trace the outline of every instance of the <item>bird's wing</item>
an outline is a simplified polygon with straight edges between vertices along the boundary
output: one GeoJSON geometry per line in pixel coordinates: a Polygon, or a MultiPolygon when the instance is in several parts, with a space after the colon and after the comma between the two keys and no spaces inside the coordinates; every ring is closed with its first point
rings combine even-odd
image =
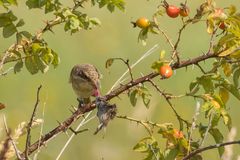
{"type": "Polygon", "coordinates": [[[91,82],[93,86],[95,86],[96,89],[100,88],[100,75],[97,69],[97,68],[92,65],[91,64],[91,68],[90,66],[87,68],[85,69],[88,71],[84,72],[83,71],[84,77],[87,77],[85,78],[91,81],[89,82],[91,82]]]}

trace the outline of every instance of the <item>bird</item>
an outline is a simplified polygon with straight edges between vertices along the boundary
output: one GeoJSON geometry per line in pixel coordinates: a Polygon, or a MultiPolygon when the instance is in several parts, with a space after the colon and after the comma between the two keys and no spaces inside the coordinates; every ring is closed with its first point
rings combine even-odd
{"type": "Polygon", "coordinates": [[[97,97],[95,103],[96,103],[97,111],[97,116],[99,120],[99,124],[95,132],[94,133],[95,136],[101,129],[105,129],[103,130],[106,131],[106,128],[110,120],[111,120],[116,116],[117,110],[117,109],[115,104],[110,104],[102,97],[97,97]]]}
{"type": "Polygon", "coordinates": [[[91,101],[91,96],[97,97],[100,96],[100,74],[96,67],[94,65],[90,64],[76,64],[72,69],[70,74],[69,83],[71,83],[74,91],[77,96],[77,100],[79,101],[79,106],[86,105],[84,104],[89,104],[91,101]]]}

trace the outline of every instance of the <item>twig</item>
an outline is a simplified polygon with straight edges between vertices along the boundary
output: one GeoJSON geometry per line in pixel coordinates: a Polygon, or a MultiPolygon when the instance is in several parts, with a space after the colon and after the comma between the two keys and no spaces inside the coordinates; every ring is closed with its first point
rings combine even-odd
{"type": "Polygon", "coordinates": [[[8,71],[9,73],[12,69],[13,71],[13,67],[11,67],[9,68],[2,73],[0,73],[0,76],[4,76],[8,74],[8,71]]]}
{"type": "Polygon", "coordinates": [[[204,75],[205,73],[206,75],[206,73],[202,67],[201,68],[201,64],[200,66],[198,62],[196,65],[197,67],[198,65],[198,67],[204,75]]]}
{"type": "Polygon", "coordinates": [[[12,144],[16,155],[18,160],[23,160],[23,159],[20,155],[20,154],[19,150],[18,150],[16,145],[13,139],[10,134],[8,129],[5,115],[3,115],[3,120],[5,128],[6,133],[10,140],[12,144]]]}
{"type": "Polygon", "coordinates": [[[186,27],[189,23],[190,25],[191,20],[186,21],[183,25],[182,28],[181,27],[178,33],[178,37],[176,43],[175,43],[173,52],[172,57],[171,55],[172,61],[170,62],[171,64],[176,56],[177,59],[177,64],[181,63],[180,62],[180,57],[179,57],[177,49],[180,41],[181,40],[181,36],[183,31],[186,27]]]}
{"type": "MultiPolygon", "coordinates": [[[[43,145],[53,138],[57,136],[57,134],[58,134],[64,131],[71,126],[73,122],[74,122],[85,113],[94,110],[96,107],[94,103],[95,103],[94,101],[91,105],[87,105],[80,108],[76,111],[68,118],[59,125],[52,130],[50,131],[46,134],[39,140],[37,141],[29,147],[29,151],[28,154],[32,154],[33,152],[37,150],[39,145],[41,146],[43,145]]],[[[111,91],[111,92],[107,94],[102,98],[105,98],[107,101],[115,97],[116,97],[125,91],[139,84],[139,83],[143,83],[149,81],[149,79],[152,79],[158,76],[160,74],[156,73],[151,73],[147,75],[134,80],[133,82],[130,82],[120,86],[116,89],[111,91]]],[[[208,59],[216,57],[217,55],[213,53],[206,55],[202,55],[192,59],[180,62],[180,64],[175,63],[172,66],[173,69],[177,69],[185,67],[205,60],[208,59]]]]}
{"type": "MultiPolygon", "coordinates": [[[[93,116],[87,120],[86,119],[89,115],[90,117],[91,112],[90,112],[84,117],[87,117],[83,119],[79,124],[76,129],[78,131],[80,128],[81,127],[85,124],[89,122],[97,116],[93,116]]],[[[59,159],[65,150],[67,146],[68,146],[70,142],[73,138],[75,135],[76,134],[72,134],[61,150],[56,159],[56,160],[60,160],[59,159]]]]}
{"type": "Polygon", "coordinates": [[[211,125],[212,122],[213,114],[212,112],[209,118],[209,121],[208,126],[204,134],[204,136],[201,142],[200,143],[199,147],[202,147],[203,146],[208,134],[210,129],[211,129],[212,123],[211,125]]]}
{"type": "Polygon", "coordinates": [[[181,117],[177,112],[176,109],[175,109],[170,101],[170,97],[160,90],[158,86],[150,79],[148,80],[152,85],[165,99],[175,114],[179,122],[180,128],[181,131],[183,128],[182,123],[183,121],[186,125],[188,129],[189,124],[190,123],[182,118],[181,117]]]}
{"type": "Polygon", "coordinates": [[[77,130],[79,131],[74,130],[71,126],[69,129],[76,135],[83,132],[90,130],[89,129],[77,130]]]}
{"type": "Polygon", "coordinates": [[[31,130],[32,124],[36,115],[36,113],[39,101],[40,101],[39,96],[40,91],[42,87],[42,85],[40,85],[37,90],[37,99],[35,104],[34,109],[32,113],[32,115],[29,123],[27,127],[27,136],[25,148],[25,158],[28,159],[29,159],[28,157],[29,147],[31,144],[31,130]]]}
{"type": "MultiPolygon", "coordinates": [[[[42,117],[43,120],[45,116],[45,110],[46,106],[47,96],[45,100],[43,103],[42,117]]],[[[43,131],[44,120],[43,123],[42,122],[40,130],[39,139],[38,140],[41,138],[43,131]]],[[[38,143],[38,146],[37,153],[35,154],[33,159],[36,160],[37,160],[38,153],[40,152],[40,146],[38,143]]]]}
{"type": "Polygon", "coordinates": [[[192,123],[189,134],[188,135],[188,155],[190,152],[191,142],[193,130],[194,130],[196,126],[197,116],[199,115],[200,107],[200,103],[201,102],[197,101],[196,107],[193,118],[192,119],[192,123]]]}
{"type": "Polygon", "coordinates": [[[213,45],[214,40],[214,36],[216,33],[218,29],[218,27],[214,29],[212,34],[211,35],[210,39],[209,48],[207,54],[209,54],[210,53],[212,49],[214,44],[213,45]]]}
{"type": "Polygon", "coordinates": [[[119,115],[116,116],[116,117],[121,119],[125,119],[133,122],[139,123],[143,123],[153,126],[151,127],[156,127],[160,128],[164,126],[165,125],[160,124],[150,121],[146,121],[140,120],[130,117],[123,115],[125,116],[119,115]]]}
{"type": "MultiPolygon", "coordinates": [[[[156,26],[159,32],[161,32],[162,35],[165,37],[166,40],[170,46],[174,50],[175,48],[174,48],[174,45],[171,40],[168,36],[165,31],[162,30],[157,24],[156,26]]],[[[154,22],[157,23],[157,22],[154,22]]],[[[155,20],[156,21],[156,20],[155,20]]]]}
{"type": "Polygon", "coordinates": [[[135,80],[133,78],[132,70],[129,64],[129,60],[127,60],[129,59],[125,60],[122,58],[112,58],[110,59],[116,60],[120,60],[125,64],[127,65],[129,74],[130,74],[131,80],[131,81],[135,80]]]}
{"type": "Polygon", "coordinates": [[[207,150],[218,148],[224,146],[236,144],[240,144],[240,140],[236,141],[234,141],[222,143],[218,144],[210,145],[206,147],[200,148],[193,151],[182,159],[183,160],[187,160],[193,157],[199,153],[203,152],[207,150]]]}
{"type": "Polygon", "coordinates": [[[145,121],[136,119],[131,117],[119,115],[115,116],[120,119],[123,119],[138,123],[139,124],[140,124],[144,127],[146,127],[144,128],[148,131],[149,135],[152,135],[152,132],[150,128],[149,129],[149,125],[153,127],[157,127],[160,128],[164,126],[164,125],[156,123],[149,121],[145,121]]]}
{"type": "MultiPolygon", "coordinates": [[[[144,59],[153,53],[159,48],[159,44],[155,44],[155,45],[142,55],[135,63],[131,65],[131,68],[133,68],[144,59]]],[[[109,91],[110,92],[106,92],[109,94],[121,81],[128,72],[130,70],[126,70],[120,77],[113,85],[109,91]]]]}

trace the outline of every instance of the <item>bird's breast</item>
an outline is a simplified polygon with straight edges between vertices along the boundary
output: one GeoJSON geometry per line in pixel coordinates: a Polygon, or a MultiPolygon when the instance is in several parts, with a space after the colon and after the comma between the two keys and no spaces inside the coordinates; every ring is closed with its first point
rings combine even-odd
{"type": "Polygon", "coordinates": [[[73,79],[72,81],[72,85],[73,89],[79,98],[87,98],[91,96],[93,94],[94,90],[94,86],[91,86],[93,85],[89,82],[85,80],[79,79],[73,79]]]}

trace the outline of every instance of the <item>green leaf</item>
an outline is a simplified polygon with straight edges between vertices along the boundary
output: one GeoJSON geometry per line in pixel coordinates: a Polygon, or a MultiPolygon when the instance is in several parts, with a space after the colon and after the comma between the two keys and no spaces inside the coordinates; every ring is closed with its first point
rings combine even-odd
{"type": "Polygon", "coordinates": [[[214,115],[211,122],[211,126],[213,129],[216,125],[217,126],[221,116],[219,113],[218,113],[214,114],[214,115]]]}
{"type": "Polygon", "coordinates": [[[232,54],[240,50],[239,46],[240,47],[239,45],[235,45],[225,50],[219,54],[217,55],[220,57],[224,57],[232,54]]]}
{"type": "Polygon", "coordinates": [[[50,1],[47,1],[45,7],[45,14],[49,13],[55,10],[55,6],[53,2],[52,4],[50,1]]]}
{"type": "Polygon", "coordinates": [[[159,60],[154,62],[153,62],[151,66],[151,67],[155,72],[159,73],[159,68],[161,68],[164,64],[164,62],[159,60]]]}
{"type": "Polygon", "coordinates": [[[239,100],[240,100],[240,94],[238,89],[235,85],[231,84],[225,80],[224,83],[221,84],[221,86],[222,86],[226,89],[239,100]]]}
{"type": "Polygon", "coordinates": [[[165,150],[164,155],[165,159],[164,157],[164,160],[175,160],[175,159],[177,156],[179,152],[180,151],[176,148],[172,149],[169,149],[165,150]]]}
{"type": "Polygon", "coordinates": [[[35,74],[38,73],[38,69],[39,71],[38,66],[35,61],[34,56],[29,56],[25,58],[25,65],[27,69],[31,74],[35,74]]]}
{"type": "Polygon", "coordinates": [[[51,50],[51,54],[53,55],[53,59],[52,64],[54,67],[55,69],[57,67],[60,62],[60,59],[58,55],[55,51],[51,50]]]}
{"type": "Polygon", "coordinates": [[[49,67],[39,56],[34,56],[34,60],[36,64],[38,69],[43,73],[46,73],[48,71],[49,67]]]}
{"type": "Polygon", "coordinates": [[[27,0],[26,2],[26,6],[27,5],[29,9],[37,8],[41,8],[42,7],[46,4],[47,0],[27,0]]]}
{"type": "Polygon", "coordinates": [[[113,58],[111,58],[107,59],[107,61],[105,63],[105,68],[107,68],[107,69],[113,64],[114,60],[113,58]]]}
{"type": "Polygon", "coordinates": [[[24,25],[25,23],[23,19],[20,19],[18,23],[17,22],[16,27],[20,27],[24,25]]]}
{"type": "Polygon", "coordinates": [[[239,85],[240,69],[239,67],[236,71],[235,69],[235,72],[233,74],[233,78],[234,86],[237,88],[239,85]]]}
{"type": "Polygon", "coordinates": [[[6,0],[9,4],[16,5],[17,5],[17,1],[15,0],[6,0]]]}
{"type": "Polygon", "coordinates": [[[8,25],[3,27],[3,37],[6,38],[10,37],[11,36],[15,33],[17,32],[17,30],[14,24],[12,23],[8,25]]]}
{"type": "Polygon", "coordinates": [[[159,134],[163,134],[170,130],[173,130],[173,124],[171,123],[164,123],[166,124],[161,124],[163,125],[159,126],[160,129],[158,131],[159,134]]]}
{"type": "Polygon", "coordinates": [[[113,12],[115,8],[115,5],[111,3],[110,2],[107,6],[108,10],[111,12],[113,12]]]}
{"type": "Polygon", "coordinates": [[[89,20],[92,24],[96,26],[100,26],[101,25],[101,21],[97,18],[93,17],[95,18],[90,18],[89,20]]]}
{"type": "Polygon", "coordinates": [[[149,148],[149,145],[152,145],[157,142],[156,141],[153,137],[146,137],[142,139],[133,147],[133,149],[134,151],[139,152],[148,152],[149,148]]]}
{"type": "Polygon", "coordinates": [[[31,33],[30,33],[27,31],[22,31],[18,33],[22,34],[24,37],[25,37],[29,39],[32,37],[31,33]]]}
{"type": "Polygon", "coordinates": [[[223,121],[226,126],[227,126],[229,130],[232,128],[232,121],[230,116],[225,109],[222,109],[221,112],[221,116],[223,117],[223,121]]]}
{"type": "Polygon", "coordinates": [[[16,35],[17,43],[18,44],[21,42],[22,38],[22,34],[21,33],[17,33],[16,35]]]}
{"type": "Polygon", "coordinates": [[[146,45],[146,41],[148,37],[148,28],[146,28],[142,29],[139,33],[138,40],[139,41],[143,44],[142,45],[146,46],[144,45],[146,45]]]}
{"type": "Polygon", "coordinates": [[[199,85],[197,81],[194,81],[190,83],[189,88],[191,94],[193,94],[197,93],[197,92],[200,88],[199,89],[199,85]]]}
{"type": "MultiPolygon", "coordinates": [[[[213,129],[210,129],[209,133],[210,131],[210,133],[213,137],[216,143],[218,144],[223,142],[224,138],[220,131],[218,130],[220,129],[215,128],[211,128],[213,129]]],[[[224,152],[224,147],[218,147],[219,156],[221,157],[224,152]]]]}
{"type": "Polygon", "coordinates": [[[130,101],[132,105],[132,106],[136,106],[137,100],[137,95],[138,97],[137,93],[138,95],[138,90],[136,89],[132,91],[131,90],[129,97],[130,97],[130,101]]]}
{"type": "Polygon", "coordinates": [[[14,73],[17,74],[15,73],[20,72],[23,66],[23,61],[21,60],[17,62],[14,66],[14,73]]]}
{"type": "Polygon", "coordinates": [[[197,81],[201,86],[202,84],[204,91],[205,89],[205,93],[213,93],[214,91],[214,85],[212,81],[212,75],[203,75],[202,77],[198,78],[197,77],[197,81]]]}
{"type": "Polygon", "coordinates": [[[143,102],[146,108],[149,108],[150,100],[150,95],[148,94],[142,94],[142,96],[143,102]]]}

